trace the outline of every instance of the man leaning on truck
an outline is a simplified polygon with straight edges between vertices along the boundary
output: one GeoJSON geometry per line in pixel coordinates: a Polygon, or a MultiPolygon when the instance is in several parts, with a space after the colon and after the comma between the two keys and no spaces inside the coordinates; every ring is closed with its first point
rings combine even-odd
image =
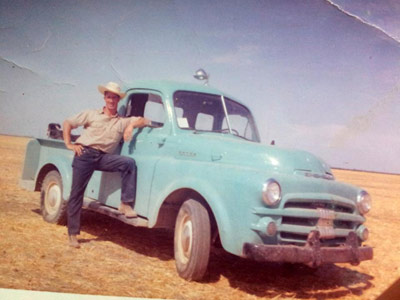
{"type": "Polygon", "coordinates": [[[63,136],[66,147],[75,153],[72,165],[73,170],[71,191],[67,209],[68,225],[69,245],[76,248],[80,247],[77,237],[80,232],[80,220],[84,194],[87,185],[94,171],[97,170],[111,172],[120,172],[122,177],[121,194],[121,203],[119,210],[128,218],[133,218],[137,216],[136,212],[133,209],[136,192],[136,165],[134,159],[113,153],[117,148],[122,137],[127,141],[131,140],[133,129],[150,125],[150,121],[142,117],[136,117],[124,118],[118,115],[118,103],[125,95],[121,90],[118,84],[110,82],[106,85],[99,85],[98,90],[104,95],[105,105],[103,108],[95,110],[87,110],[80,113],[65,120],[63,124],[63,136]],[[84,131],[74,144],[71,141],[71,130],[83,125],[84,131]]]}

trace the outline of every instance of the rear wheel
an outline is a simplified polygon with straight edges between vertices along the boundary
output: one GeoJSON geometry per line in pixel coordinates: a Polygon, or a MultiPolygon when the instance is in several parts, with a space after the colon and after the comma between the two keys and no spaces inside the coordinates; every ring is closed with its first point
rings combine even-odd
{"type": "Polygon", "coordinates": [[[67,221],[67,202],[63,198],[63,190],[62,179],[59,173],[53,170],[48,173],[45,177],[41,189],[41,213],[44,220],[50,223],[55,223],[61,225],[66,225],[67,221]]]}
{"type": "Polygon", "coordinates": [[[174,240],[174,250],[176,266],[179,275],[183,278],[190,281],[192,280],[197,281],[202,279],[207,269],[209,259],[211,239],[210,219],[206,208],[196,200],[189,199],[181,206],[176,220],[174,240]]]}

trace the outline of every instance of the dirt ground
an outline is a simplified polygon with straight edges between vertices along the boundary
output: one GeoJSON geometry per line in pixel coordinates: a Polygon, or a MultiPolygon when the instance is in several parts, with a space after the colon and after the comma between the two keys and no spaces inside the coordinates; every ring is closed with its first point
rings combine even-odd
{"type": "Polygon", "coordinates": [[[233,256],[221,250],[212,254],[205,283],[188,282],[180,278],[176,273],[173,256],[173,235],[168,231],[132,227],[110,218],[88,211],[84,211],[81,237],[82,249],[73,249],[67,246],[67,228],[43,222],[39,209],[39,193],[25,191],[18,186],[28,138],[0,136],[0,236],[0,288],[5,288],[103,295],[179,299],[374,299],[400,277],[400,220],[399,216],[400,202],[400,175],[390,175],[339,170],[334,170],[337,179],[364,187],[373,197],[373,209],[368,215],[367,226],[370,230],[370,238],[367,243],[374,248],[374,259],[355,266],[344,264],[323,266],[316,270],[286,264],[256,263],[233,256]]]}

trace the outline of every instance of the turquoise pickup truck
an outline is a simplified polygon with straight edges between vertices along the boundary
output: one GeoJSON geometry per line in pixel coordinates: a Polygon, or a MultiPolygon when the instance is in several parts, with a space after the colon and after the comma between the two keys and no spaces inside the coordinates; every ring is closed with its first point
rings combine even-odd
{"type": "MultiPolygon", "coordinates": [[[[128,219],[119,213],[121,179],[118,173],[95,172],[86,190],[84,207],[120,220],[131,225],[152,228],[169,228],[174,230],[174,249],[177,272],[187,280],[201,280],[206,272],[209,261],[209,255],[213,245],[220,245],[229,253],[258,261],[302,263],[315,267],[329,263],[346,263],[356,264],[373,258],[372,248],[361,244],[368,239],[368,230],[363,224],[371,205],[370,195],[363,189],[336,181],[329,167],[322,161],[308,152],[280,148],[274,145],[261,145],[256,125],[250,110],[234,98],[218,90],[208,86],[161,81],[137,82],[126,89],[127,95],[119,104],[119,113],[124,116],[144,116],[152,121],[153,126],[135,130],[132,142],[121,142],[118,152],[122,155],[133,157],[137,163],[138,171],[135,209],[138,214],[138,218],[128,219]]],[[[50,139],[32,139],[27,146],[25,161],[20,185],[28,190],[41,192],[41,210],[44,220],[54,223],[66,224],[66,208],[71,186],[73,152],[66,149],[62,140],[50,139]]]]}

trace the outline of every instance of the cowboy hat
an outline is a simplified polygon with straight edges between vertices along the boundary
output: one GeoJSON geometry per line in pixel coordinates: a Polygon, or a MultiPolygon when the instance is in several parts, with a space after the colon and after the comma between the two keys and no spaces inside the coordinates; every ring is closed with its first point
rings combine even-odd
{"type": "Polygon", "coordinates": [[[121,88],[120,87],[117,83],[113,82],[109,82],[105,85],[99,85],[98,88],[99,92],[104,95],[105,92],[108,91],[115,94],[119,95],[121,99],[125,97],[126,93],[121,92],[121,88]]]}

